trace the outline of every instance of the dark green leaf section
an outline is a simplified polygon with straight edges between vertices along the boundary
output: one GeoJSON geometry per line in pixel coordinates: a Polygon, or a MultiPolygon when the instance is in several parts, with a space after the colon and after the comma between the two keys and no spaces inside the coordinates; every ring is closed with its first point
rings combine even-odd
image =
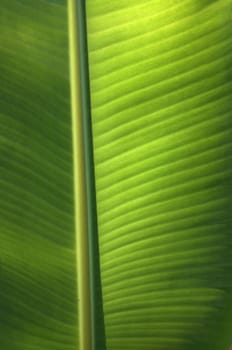
{"type": "Polygon", "coordinates": [[[78,341],[76,282],[76,265],[73,211],[72,145],[71,134],[68,58],[67,10],[65,1],[25,0],[1,0],[0,11],[0,69],[1,81],[0,92],[1,96],[0,119],[0,250],[0,348],[6,350],[76,350],[78,341]]]}
{"type": "Polygon", "coordinates": [[[218,350],[227,349],[232,341],[232,284],[231,226],[232,170],[231,160],[232,126],[232,64],[231,2],[226,0],[213,1],[177,0],[115,0],[109,1],[87,0],[87,8],[94,146],[102,282],[107,344],[107,350],[180,350],[185,349],[218,350]]]}

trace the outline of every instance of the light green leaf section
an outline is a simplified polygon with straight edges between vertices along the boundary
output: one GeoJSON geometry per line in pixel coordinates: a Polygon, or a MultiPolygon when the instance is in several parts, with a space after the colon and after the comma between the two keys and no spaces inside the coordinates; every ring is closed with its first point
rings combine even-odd
{"type": "Polygon", "coordinates": [[[101,268],[107,344],[107,350],[204,350],[227,350],[232,340],[232,311],[231,192],[232,94],[232,52],[231,1],[159,0],[115,0],[109,1],[87,0],[92,110],[101,268]]]}
{"type": "Polygon", "coordinates": [[[0,0],[0,71],[1,79],[0,92],[1,96],[0,119],[0,277],[0,349],[5,350],[78,350],[76,278],[76,267],[73,202],[72,148],[68,60],[68,29],[66,0],[0,0]]]}

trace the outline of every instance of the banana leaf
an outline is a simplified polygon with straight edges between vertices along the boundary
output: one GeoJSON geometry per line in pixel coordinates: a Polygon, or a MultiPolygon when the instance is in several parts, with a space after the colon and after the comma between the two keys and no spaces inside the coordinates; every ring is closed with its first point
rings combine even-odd
{"type": "Polygon", "coordinates": [[[232,240],[231,236],[232,178],[231,152],[232,132],[232,27],[231,0],[144,0],[86,0],[0,0],[0,70],[1,74],[0,147],[0,349],[9,350],[186,350],[216,350],[229,349],[232,342],[232,240]]]}

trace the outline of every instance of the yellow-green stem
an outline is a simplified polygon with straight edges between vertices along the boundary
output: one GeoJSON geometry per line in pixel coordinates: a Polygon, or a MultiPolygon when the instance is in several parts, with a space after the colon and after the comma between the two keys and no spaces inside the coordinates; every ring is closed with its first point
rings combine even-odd
{"type": "Polygon", "coordinates": [[[80,337],[80,350],[91,350],[91,326],[90,303],[89,261],[88,260],[89,253],[88,248],[88,243],[86,197],[85,175],[83,137],[82,128],[80,81],[79,57],[78,48],[77,15],[76,0],[68,0],[69,34],[70,73],[71,91],[72,122],[73,138],[73,153],[74,175],[74,188],[75,210],[75,225],[76,233],[77,255],[78,292],[79,335],[80,337]]]}

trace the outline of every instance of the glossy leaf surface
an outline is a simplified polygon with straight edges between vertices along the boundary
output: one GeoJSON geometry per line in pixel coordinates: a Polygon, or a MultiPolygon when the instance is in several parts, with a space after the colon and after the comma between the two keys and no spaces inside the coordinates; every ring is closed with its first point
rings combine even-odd
{"type": "Polygon", "coordinates": [[[92,101],[101,264],[107,345],[109,350],[214,349],[227,349],[232,341],[231,254],[231,138],[232,134],[231,37],[230,1],[112,1],[88,0],[88,20],[92,101]]]}
{"type": "MultiPolygon", "coordinates": [[[[231,67],[232,56],[231,1],[127,0],[86,0],[87,17],[93,136],[97,199],[101,276],[107,350],[215,350],[228,349],[232,341],[231,181],[232,104],[231,67]]],[[[1,75],[0,150],[0,348],[6,350],[79,350],[78,306],[74,204],[72,133],[69,70],[68,21],[67,2],[63,0],[2,0],[0,8],[1,17],[0,66],[1,75]]]]}

